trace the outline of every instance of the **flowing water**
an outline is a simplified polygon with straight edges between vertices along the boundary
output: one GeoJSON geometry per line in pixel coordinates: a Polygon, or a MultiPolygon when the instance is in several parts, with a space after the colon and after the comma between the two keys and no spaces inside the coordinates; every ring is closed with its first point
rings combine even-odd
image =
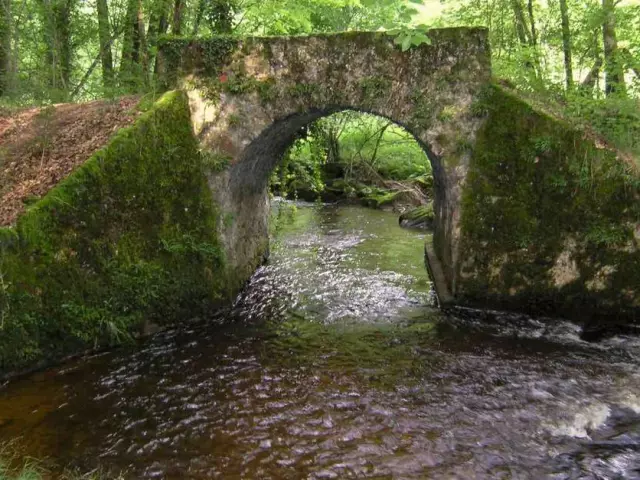
{"type": "Polygon", "coordinates": [[[12,382],[0,389],[0,441],[17,438],[26,453],[87,471],[97,467],[132,478],[316,479],[325,478],[423,479],[427,478],[592,479],[640,478],[640,342],[634,338],[616,337],[595,345],[580,340],[580,329],[573,324],[488,312],[438,312],[422,262],[423,233],[399,229],[395,215],[353,207],[301,206],[288,222],[278,221],[270,262],[259,270],[232,310],[204,324],[187,324],[178,330],[161,333],[136,346],[86,358],[12,382]]]}

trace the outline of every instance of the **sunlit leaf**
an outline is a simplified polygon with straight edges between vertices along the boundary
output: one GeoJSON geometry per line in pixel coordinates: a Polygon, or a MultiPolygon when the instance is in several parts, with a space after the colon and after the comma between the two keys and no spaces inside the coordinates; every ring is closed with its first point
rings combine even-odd
{"type": "Polygon", "coordinates": [[[412,44],[412,37],[409,35],[408,35],[403,38],[401,46],[403,52],[408,50],[411,48],[412,44]]]}

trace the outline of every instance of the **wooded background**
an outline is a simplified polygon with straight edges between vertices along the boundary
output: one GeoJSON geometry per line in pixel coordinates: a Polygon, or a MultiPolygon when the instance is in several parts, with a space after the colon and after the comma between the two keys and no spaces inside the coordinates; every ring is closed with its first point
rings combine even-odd
{"type": "Polygon", "coordinates": [[[606,135],[623,148],[635,150],[639,119],[637,98],[640,93],[640,5],[637,0],[450,0],[437,1],[373,0],[0,0],[0,108],[86,100],[154,90],[158,40],[163,35],[204,36],[215,34],[236,35],[289,35],[356,30],[384,30],[400,32],[424,23],[433,26],[481,25],[489,28],[493,55],[494,76],[508,85],[547,101],[552,101],[577,123],[584,123],[606,135]]]}

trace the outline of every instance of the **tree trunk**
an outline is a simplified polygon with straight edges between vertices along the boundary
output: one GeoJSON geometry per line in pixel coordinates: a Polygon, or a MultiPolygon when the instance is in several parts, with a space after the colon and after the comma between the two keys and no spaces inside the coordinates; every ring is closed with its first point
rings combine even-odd
{"type": "Polygon", "coordinates": [[[136,12],[137,0],[128,0],[127,5],[124,22],[124,31],[122,49],[119,72],[121,77],[130,76],[132,57],[134,32],[137,31],[137,21],[136,12]]]}
{"type": "Polygon", "coordinates": [[[605,73],[605,91],[607,95],[619,94],[624,95],[626,92],[623,63],[620,61],[615,28],[615,4],[614,0],[602,0],[603,14],[603,23],[602,27],[604,51],[605,73]]]}
{"type": "Polygon", "coordinates": [[[534,78],[538,78],[538,74],[540,69],[539,61],[536,49],[535,30],[535,22],[533,16],[533,6],[531,5],[530,15],[531,23],[531,29],[528,27],[524,12],[523,6],[520,0],[511,0],[511,3],[515,18],[516,32],[521,45],[524,48],[529,49],[524,65],[533,74],[534,78]]]}
{"type": "Polygon", "coordinates": [[[140,1],[138,6],[137,19],[137,36],[138,40],[137,47],[137,51],[138,55],[137,62],[142,72],[144,85],[147,85],[149,80],[149,60],[148,49],[145,32],[145,26],[141,0],[140,1]]]}
{"type": "Polygon", "coordinates": [[[147,33],[147,40],[151,49],[154,46],[158,35],[166,33],[166,26],[164,28],[161,24],[166,25],[166,21],[168,3],[167,0],[155,0],[151,11],[147,33]]]}
{"type": "Polygon", "coordinates": [[[167,9],[164,9],[160,17],[158,31],[159,35],[162,35],[167,33],[169,25],[168,18],[168,14],[167,9]]]}
{"type": "MultiPolygon", "coordinates": [[[[169,4],[168,0],[159,0],[159,6],[156,18],[152,19],[154,23],[154,27],[152,30],[150,22],[149,32],[153,32],[147,35],[151,51],[155,54],[155,48],[157,44],[157,39],[159,35],[166,34],[168,29],[168,16],[169,4]]],[[[153,70],[155,76],[158,74],[161,68],[159,64],[160,58],[155,55],[155,63],[153,70]]],[[[150,64],[154,60],[153,58],[150,60],[150,64]]]]}
{"type": "Polygon", "coordinates": [[[603,62],[601,58],[597,58],[594,65],[583,80],[580,85],[581,90],[585,93],[592,94],[597,82],[603,62]]]}
{"type": "Polygon", "coordinates": [[[522,5],[520,0],[512,0],[511,3],[515,18],[516,32],[521,44],[524,46],[528,46],[530,43],[527,33],[527,28],[522,5]]]}
{"type": "Polygon", "coordinates": [[[181,35],[182,27],[182,20],[183,14],[182,16],[184,4],[183,0],[175,0],[174,12],[173,16],[172,29],[172,33],[175,35],[181,35]]]}
{"type": "Polygon", "coordinates": [[[535,23],[534,11],[533,6],[533,0],[528,0],[528,11],[531,30],[531,40],[533,47],[537,46],[538,39],[537,38],[537,33],[535,23]]]}
{"type": "Polygon", "coordinates": [[[55,27],[57,34],[57,49],[59,50],[60,68],[60,78],[63,90],[68,91],[70,84],[70,80],[72,69],[72,65],[71,24],[71,12],[74,0],[59,0],[55,3],[54,14],[56,23],[55,27]]]}
{"type": "Polygon", "coordinates": [[[140,73],[140,53],[141,43],[140,30],[141,0],[128,0],[125,22],[125,26],[120,69],[121,82],[132,87],[137,83],[137,77],[140,73]]]}
{"type": "Polygon", "coordinates": [[[100,55],[102,67],[103,87],[112,87],[114,83],[113,60],[111,47],[112,41],[107,0],[97,0],[97,8],[99,32],[100,55]]]}
{"type": "Polygon", "coordinates": [[[55,46],[56,45],[53,16],[53,12],[51,0],[40,0],[41,13],[40,11],[43,33],[43,40],[46,47],[45,54],[45,62],[44,69],[46,77],[46,82],[49,87],[55,88],[57,85],[57,58],[55,46]]]}
{"type": "Polygon", "coordinates": [[[338,163],[340,159],[340,148],[338,139],[333,130],[330,130],[327,139],[327,163],[338,163]]]}
{"type": "Polygon", "coordinates": [[[47,75],[49,86],[58,92],[55,99],[63,99],[70,85],[72,62],[71,29],[71,13],[75,0],[41,0],[42,16],[42,23],[45,33],[44,37],[47,49],[45,56],[48,70],[47,75]]]}
{"type": "Polygon", "coordinates": [[[206,1],[203,2],[203,14],[207,13],[209,27],[212,33],[217,34],[232,34],[234,27],[234,18],[236,11],[236,7],[233,0],[224,0],[206,1]]]}
{"type": "Polygon", "coordinates": [[[11,40],[12,36],[11,2],[10,0],[0,0],[0,96],[6,95],[9,90],[11,83],[10,79],[11,75],[11,40]]]}
{"type": "Polygon", "coordinates": [[[567,4],[567,0],[559,0],[561,13],[562,35],[566,84],[566,88],[569,92],[573,87],[572,55],[572,42],[570,29],[569,16],[567,4]]]}
{"type": "Polygon", "coordinates": [[[193,36],[197,36],[198,35],[203,16],[204,16],[205,2],[207,0],[199,0],[198,3],[192,34],[193,36]]]}
{"type": "Polygon", "coordinates": [[[391,122],[388,122],[380,129],[378,137],[375,146],[372,156],[370,160],[370,164],[373,168],[375,166],[377,158],[377,156],[380,146],[385,134],[386,130],[393,125],[391,122]]]}
{"type": "Polygon", "coordinates": [[[147,31],[146,39],[148,44],[147,50],[148,54],[148,62],[150,69],[152,64],[154,73],[158,73],[158,68],[156,60],[157,52],[157,46],[158,36],[167,32],[167,12],[169,4],[167,0],[155,0],[151,14],[147,31]]]}

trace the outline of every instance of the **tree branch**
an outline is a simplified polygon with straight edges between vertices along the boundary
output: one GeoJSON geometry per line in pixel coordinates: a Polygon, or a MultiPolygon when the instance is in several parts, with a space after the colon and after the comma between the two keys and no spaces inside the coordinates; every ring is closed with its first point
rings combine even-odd
{"type": "Polygon", "coordinates": [[[76,96],[84,86],[87,81],[93,72],[100,60],[103,54],[106,49],[111,47],[116,38],[122,33],[122,31],[118,31],[113,34],[108,42],[104,47],[104,50],[100,49],[94,60],[87,71],[86,71],[81,80],[78,84],[74,89],[71,95],[72,98],[76,96]]]}

